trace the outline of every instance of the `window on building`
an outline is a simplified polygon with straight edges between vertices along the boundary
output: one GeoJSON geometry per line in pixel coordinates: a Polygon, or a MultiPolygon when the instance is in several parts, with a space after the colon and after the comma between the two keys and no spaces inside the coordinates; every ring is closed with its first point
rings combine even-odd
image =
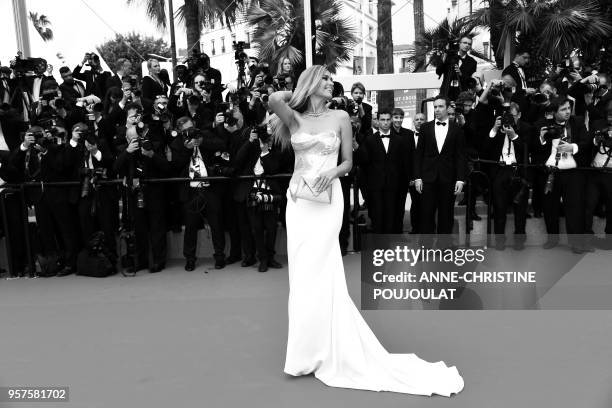
{"type": "Polygon", "coordinates": [[[213,39],[211,40],[212,52],[211,50],[212,55],[215,55],[216,54],[215,45],[215,40],[213,39]]]}
{"type": "Polygon", "coordinates": [[[250,33],[247,32],[247,42],[249,45],[251,41],[250,38],[250,33]]]}
{"type": "Polygon", "coordinates": [[[369,25],[368,26],[368,38],[369,40],[373,40],[373,27],[369,25]]]}
{"type": "Polygon", "coordinates": [[[484,55],[489,58],[490,58],[490,56],[489,51],[490,53],[489,46],[489,42],[483,42],[483,47],[484,55]]]}
{"type": "Polygon", "coordinates": [[[225,38],[223,37],[221,37],[221,53],[225,53],[225,38]]]}
{"type": "Polygon", "coordinates": [[[368,2],[368,10],[369,14],[373,14],[374,13],[373,10],[373,1],[371,0],[367,0],[368,2]]]}
{"type": "Polygon", "coordinates": [[[457,5],[457,0],[451,0],[451,5],[452,7],[456,7],[457,5]]]}

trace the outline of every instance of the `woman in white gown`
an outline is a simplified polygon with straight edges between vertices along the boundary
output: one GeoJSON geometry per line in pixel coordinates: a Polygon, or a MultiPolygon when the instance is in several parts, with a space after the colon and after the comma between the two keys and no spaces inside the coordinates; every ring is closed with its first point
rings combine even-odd
{"type": "Polygon", "coordinates": [[[333,79],[324,66],[314,66],[302,72],[294,92],[276,92],[269,97],[269,104],[275,114],[272,119],[275,138],[285,147],[291,144],[295,153],[295,168],[287,194],[288,201],[286,212],[289,280],[290,290],[288,304],[288,337],[284,372],[295,377],[312,373],[328,386],[378,391],[388,391],[431,396],[436,394],[448,397],[463,390],[464,382],[455,366],[449,367],[442,361],[431,363],[421,359],[414,354],[390,354],[379,342],[361,315],[348,293],[338,238],[343,212],[343,197],[339,177],[345,174],[352,168],[352,131],[348,115],[345,111],[327,109],[326,102],[332,97],[333,79]],[[323,203],[295,197],[301,176],[318,176],[314,189],[322,191],[331,185],[331,203],[323,203]],[[342,162],[338,165],[338,154],[341,150],[342,162]]]}

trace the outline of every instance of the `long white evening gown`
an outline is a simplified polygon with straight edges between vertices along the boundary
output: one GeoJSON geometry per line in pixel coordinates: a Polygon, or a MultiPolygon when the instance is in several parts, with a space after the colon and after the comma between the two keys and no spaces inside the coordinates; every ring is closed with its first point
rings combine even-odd
{"type": "Polygon", "coordinates": [[[379,342],[361,315],[348,293],[338,238],[343,212],[343,197],[339,178],[334,180],[332,186],[332,203],[328,204],[293,198],[299,177],[304,174],[313,175],[337,165],[340,142],[340,138],[333,130],[316,134],[300,133],[292,135],[291,141],[295,154],[295,169],[287,194],[288,202],[286,210],[289,281],[290,290],[288,302],[288,337],[284,372],[294,376],[312,374],[328,386],[378,391],[388,391],[431,396],[437,394],[448,397],[464,389],[464,381],[455,366],[449,367],[442,361],[431,363],[421,359],[414,354],[390,354],[379,342]]]}

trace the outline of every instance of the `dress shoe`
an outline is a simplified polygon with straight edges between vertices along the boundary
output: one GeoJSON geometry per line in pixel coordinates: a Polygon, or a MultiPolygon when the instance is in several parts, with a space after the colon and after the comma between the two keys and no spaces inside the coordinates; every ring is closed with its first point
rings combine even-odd
{"type": "Polygon", "coordinates": [[[585,252],[581,246],[577,245],[573,245],[572,244],[571,249],[574,254],[583,254],[585,252]]]}
{"type": "Polygon", "coordinates": [[[62,270],[58,272],[56,276],[61,277],[70,275],[74,273],[74,269],[72,267],[68,266],[67,266],[62,269],[62,270]]]}
{"type": "Polygon", "coordinates": [[[472,220],[479,221],[483,219],[475,212],[472,212],[470,215],[470,217],[472,220]]]}
{"type": "Polygon", "coordinates": [[[193,271],[195,268],[195,259],[188,259],[186,260],[185,269],[187,271],[193,271]]]}
{"type": "Polygon", "coordinates": [[[549,239],[544,243],[543,248],[546,249],[551,249],[557,246],[559,242],[558,240],[554,239],[549,239]]]}
{"type": "Polygon", "coordinates": [[[144,263],[141,263],[135,266],[131,265],[126,268],[126,271],[130,273],[135,273],[141,270],[147,269],[148,265],[144,263]]]}
{"type": "Polygon", "coordinates": [[[165,268],[165,264],[161,263],[157,264],[153,264],[151,268],[149,269],[150,273],[156,273],[161,271],[165,268]]]}
{"type": "Polygon", "coordinates": [[[227,265],[232,264],[240,260],[242,258],[238,257],[236,257],[229,255],[225,260],[225,264],[227,265]]]}
{"type": "Polygon", "coordinates": [[[225,260],[216,260],[215,263],[215,269],[221,269],[225,267],[226,265],[226,264],[225,260]]]}
{"type": "Polygon", "coordinates": [[[258,269],[259,272],[266,272],[268,269],[268,265],[267,261],[264,261],[260,262],[258,269]]]}
{"type": "Polygon", "coordinates": [[[254,258],[247,258],[243,260],[241,264],[242,267],[246,267],[254,265],[256,263],[256,259],[254,258]]]}
{"type": "Polygon", "coordinates": [[[268,266],[272,268],[279,269],[280,269],[284,266],[282,264],[275,260],[274,259],[270,259],[268,262],[268,266]]]}

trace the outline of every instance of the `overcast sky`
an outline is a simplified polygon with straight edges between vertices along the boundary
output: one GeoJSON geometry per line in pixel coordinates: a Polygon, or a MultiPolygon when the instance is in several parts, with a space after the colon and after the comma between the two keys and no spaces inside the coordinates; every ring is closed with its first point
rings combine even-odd
{"type": "MultiPolygon", "coordinates": [[[[25,0],[28,11],[46,15],[51,21],[55,39],[44,44],[33,28],[30,29],[31,48],[34,55],[54,56],[60,51],[69,65],[74,65],[79,62],[86,51],[93,51],[94,47],[115,36],[114,31],[123,34],[133,31],[152,36],[164,38],[169,45],[169,32],[158,29],[146,18],[143,5],[128,6],[126,0],[25,0]]],[[[9,60],[14,58],[17,47],[12,6],[12,2],[8,0],[0,0],[0,27],[3,27],[3,39],[0,43],[0,60],[3,65],[8,65],[9,60]]],[[[412,0],[395,0],[393,10],[393,30],[394,44],[401,44],[413,41],[412,13],[412,0]]],[[[443,19],[445,15],[446,0],[426,0],[425,5],[425,21],[426,27],[432,26],[443,19]]],[[[186,48],[185,28],[177,22],[176,33],[177,48],[186,48]]],[[[174,0],[174,7],[177,8],[183,4],[183,0],[174,0]]]]}

